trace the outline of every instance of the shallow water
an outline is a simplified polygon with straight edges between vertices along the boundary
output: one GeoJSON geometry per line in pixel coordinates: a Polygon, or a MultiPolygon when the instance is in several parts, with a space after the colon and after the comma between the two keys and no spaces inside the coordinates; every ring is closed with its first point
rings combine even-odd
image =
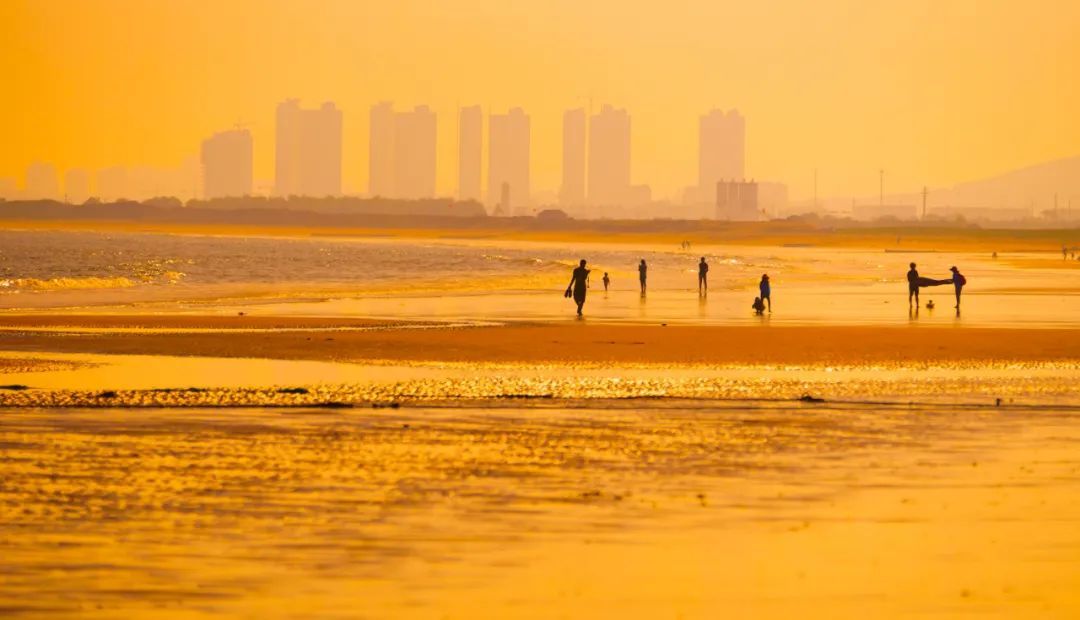
{"type": "Polygon", "coordinates": [[[357,411],[0,410],[0,610],[8,617],[449,617],[894,617],[898,616],[1073,617],[1080,612],[1080,502],[1075,502],[1080,475],[1080,425],[1074,414],[933,408],[903,411],[818,407],[731,408],[686,403],[621,409],[416,409],[357,411]]]}
{"type": "Polygon", "coordinates": [[[585,320],[743,324],[766,323],[1080,327],[1080,287],[1072,263],[1051,260],[1047,254],[1013,254],[995,260],[983,255],[943,252],[906,255],[878,250],[704,246],[685,252],[674,246],[491,241],[333,238],[273,238],[121,233],[2,231],[0,235],[0,311],[63,310],[104,313],[196,313],[349,316],[420,320],[571,320],[574,307],[561,295],[577,258],[587,258],[594,271],[585,320]],[[959,265],[968,279],[961,316],[956,316],[952,286],[923,289],[922,304],[934,299],[936,309],[908,312],[905,275],[910,260],[917,261],[924,276],[945,278],[951,265],[959,265]],[[774,313],[755,318],[750,309],[762,272],[772,280],[774,313]],[[710,260],[710,294],[705,298],[697,294],[696,265],[701,254],[710,260]],[[643,300],[638,291],[636,264],[643,257],[650,264],[649,293],[643,300]],[[599,279],[606,270],[613,278],[612,290],[604,293],[599,279]]]}

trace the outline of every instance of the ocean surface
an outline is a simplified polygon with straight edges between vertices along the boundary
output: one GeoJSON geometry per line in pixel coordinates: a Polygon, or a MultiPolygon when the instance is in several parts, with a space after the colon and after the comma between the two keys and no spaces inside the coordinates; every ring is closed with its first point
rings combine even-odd
{"type": "Polygon", "coordinates": [[[374,238],[288,238],[9,230],[0,232],[0,311],[153,312],[232,313],[454,320],[571,320],[574,306],[561,296],[573,267],[584,257],[593,271],[585,318],[606,321],[721,323],[782,322],[796,323],[1063,326],[1080,325],[1080,269],[1050,253],[1020,253],[993,258],[980,254],[963,253],[727,246],[628,245],[448,239],[422,240],[374,238]],[[909,261],[917,261],[923,276],[947,279],[949,266],[958,265],[968,279],[960,316],[954,310],[953,288],[949,285],[922,290],[922,307],[908,311],[905,275],[909,261]],[[772,281],[774,313],[755,318],[750,307],[764,272],[772,281]],[[697,294],[697,262],[704,255],[710,264],[708,296],[697,294]],[[636,265],[643,257],[649,265],[648,295],[639,295],[636,265]],[[600,281],[609,272],[613,287],[606,294],[600,281]]]}

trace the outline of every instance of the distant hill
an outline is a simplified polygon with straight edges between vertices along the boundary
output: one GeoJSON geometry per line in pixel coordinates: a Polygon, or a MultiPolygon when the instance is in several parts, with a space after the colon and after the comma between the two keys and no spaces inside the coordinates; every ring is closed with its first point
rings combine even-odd
{"type": "MultiPolygon", "coordinates": [[[[1058,194],[1058,204],[1063,213],[1071,198],[1074,213],[1080,211],[1080,155],[1044,163],[1012,171],[985,179],[962,183],[948,188],[935,189],[931,187],[928,202],[931,207],[968,207],[1030,209],[1037,215],[1054,207],[1054,194],[1058,194]]],[[[921,204],[921,194],[906,194],[889,201],[910,204],[921,204]]]]}

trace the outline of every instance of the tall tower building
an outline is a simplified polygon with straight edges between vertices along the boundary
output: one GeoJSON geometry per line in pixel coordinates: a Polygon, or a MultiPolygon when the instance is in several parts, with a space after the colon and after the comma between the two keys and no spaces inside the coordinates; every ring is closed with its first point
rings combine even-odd
{"type": "Polygon", "coordinates": [[[436,167],[436,114],[426,106],[417,106],[413,111],[395,114],[393,145],[393,197],[408,199],[431,198],[435,196],[436,167]]]}
{"type": "Polygon", "coordinates": [[[309,110],[300,108],[298,99],[291,99],[279,104],[277,111],[276,159],[275,194],[282,196],[297,195],[322,197],[341,195],[342,139],[342,114],[332,102],[326,102],[319,109],[309,110]]]}
{"type": "Polygon", "coordinates": [[[239,197],[252,194],[253,185],[253,141],[249,130],[235,130],[217,133],[202,142],[200,159],[203,173],[203,197],[207,199],[226,197],[239,197]]]}
{"type": "Polygon", "coordinates": [[[482,112],[479,105],[462,108],[459,115],[458,172],[458,200],[481,200],[482,142],[482,112]]]}
{"type": "Polygon", "coordinates": [[[128,172],[127,168],[119,166],[112,167],[98,170],[97,175],[97,195],[102,201],[111,202],[123,199],[131,199],[128,178],[128,172]]]}
{"type": "Polygon", "coordinates": [[[720,110],[713,110],[699,119],[699,194],[706,201],[715,190],[718,182],[724,180],[742,180],[745,176],[745,120],[735,109],[725,113],[720,110]]]}
{"type": "Polygon", "coordinates": [[[569,206],[579,206],[584,204],[586,195],[586,166],[587,122],[585,109],[580,108],[563,112],[562,181],[559,198],[561,204],[569,206]]]}
{"type": "Polygon", "coordinates": [[[489,159],[487,200],[489,204],[499,204],[504,215],[525,214],[530,197],[530,117],[520,108],[513,108],[506,114],[489,116],[489,159]]]}
{"type": "Polygon", "coordinates": [[[64,197],[66,202],[70,204],[81,204],[90,198],[90,176],[86,169],[70,169],[65,173],[64,182],[64,197]]]}
{"type": "Polygon", "coordinates": [[[604,105],[599,113],[591,117],[589,125],[588,171],[588,202],[597,205],[616,206],[621,204],[627,199],[630,188],[630,148],[631,124],[630,117],[625,109],[616,109],[609,105],[604,105]]]}
{"type": "Polygon", "coordinates": [[[369,196],[394,197],[394,153],[395,117],[391,102],[381,102],[370,109],[369,156],[369,196]]]}
{"type": "Polygon", "coordinates": [[[32,164],[27,168],[25,182],[25,195],[27,199],[36,200],[45,199],[56,200],[60,198],[59,182],[57,172],[53,164],[37,162],[32,164]]]}

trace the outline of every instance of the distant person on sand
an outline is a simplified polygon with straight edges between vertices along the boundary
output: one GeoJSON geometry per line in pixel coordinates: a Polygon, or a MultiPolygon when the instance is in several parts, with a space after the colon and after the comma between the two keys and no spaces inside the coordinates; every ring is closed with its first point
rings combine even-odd
{"type": "Polygon", "coordinates": [[[912,299],[914,296],[915,305],[919,306],[919,275],[916,267],[916,263],[912,262],[909,270],[907,273],[907,279],[909,286],[909,308],[912,304],[912,299]]]}
{"type": "Polygon", "coordinates": [[[566,294],[567,297],[572,296],[577,306],[577,314],[581,317],[584,304],[586,300],[587,286],[590,270],[586,269],[586,260],[582,259],[579,266],[573,270],[571,280],[567,287],[566,294]]]}
{"type": "Polygon", "coordinates": [[[707,280],[707,275],[709,270],[709,266],[704,257],[701,257],[698,267],[699,269],[698,277],[699,283],[699,294],[704,291],[707,291],[708,287],[707,280]]]}
{"type": "Polygon", "coordinates": [[[755,297],[752,307],[755,311],[755,315],[763,315],[765,309],[765,305],[760,297],[755,297]]]}
{"type": "Polygon", "coordinates": [[[769,278],[768,274],[763,274],[759,286],[760,297],[763,302],[768,301],[768,309],[771,314],[771,290],[769,278]]]}
{"type": "Polygon", "coordinates": [[[960,309],[961,292],[966,283],[966,278],[959,272],[957,266],[949,268],[953,275],[951,282],[953,283],[955,289],[956,303],[955,309],[960,309]]]}
{"type": "Polygon", "coordinates": [[[639,277],[641,292],[643,296],[646,293],[647,283],[647,265],[645,260],[641,259],[638,269],[639,273],[639,277]]]}
{"type": "Polygon", "coordinates": [[[607,292],[609,288],[610,283],[610,279],[609,274],[605,272],[602,280],[603,282],[605,292],[607,292]]]}

